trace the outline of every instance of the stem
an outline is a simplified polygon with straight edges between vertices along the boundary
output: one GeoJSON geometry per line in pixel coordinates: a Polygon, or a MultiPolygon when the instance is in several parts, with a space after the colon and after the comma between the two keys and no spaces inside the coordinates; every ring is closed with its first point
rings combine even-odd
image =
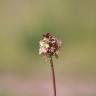
{"type": "Polygon", "coordinates": [[[52,74],[53,84],[53,88],[54,96],[56,96],[56,84],[55,77],[55,73],[54,69],[53,60],[51,56],[50,57],[50,61],[52,74]]]}

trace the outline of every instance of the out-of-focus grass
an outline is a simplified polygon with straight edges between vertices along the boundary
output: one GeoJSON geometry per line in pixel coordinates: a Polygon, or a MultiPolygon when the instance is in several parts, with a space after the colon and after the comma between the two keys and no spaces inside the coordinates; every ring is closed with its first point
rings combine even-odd
{"type": "Polygon", "coordinates": [[[37,66],[41,66],[41,64],[38,64],[37,60],[41,61],[39,56],[38,55],[38,42],[41,34],[46,31],[50,32],[55,35],[61,39],[62,39],[63,43],[61,55],[62,59],[59,61],[64,63],[64,66],[74,68],[73,70],[78,66],[83,70],[95,70],[95,64],[96,60],[95,59],[95,55],[96,51],[95,50],[96,46],[95,41],[96,43],[96,37],[95,39],[96,34],[96,30],[95,26],[96,20],[95,18],[96,14],[95,10],[96,6],[95,5],[95,1],[89,1],[91,0],[86,1],[64,0],[65,1],[58,0],[54,2],[49,0],[50,1],[44,2],[46,1],[29,1],[31,0],[25,1],[15,1],[17,0],[11,1],[13,0],[7,1],[0,1],[1,6],[0,7],[0,58],[0,66],[1,72],[10,71],[22,70],[27,71],[32,68],[36,68],[37,66]],[[65,61],[70,63],[72,64],[66,64],[65,61]],[[65,59],[67,60],[63,61],[63,58],[67,58],[65,59]],[[69,62],[73,60],[75,62],[69,62]],[[25,69],[28,68],[28,70],[25,69]]]}
{"type": "MultiPolygon", "coordinates": [[[[96,80],[96,76],[95,78],[96,72],[96,26],[95,28],[96,22],[96,5],[95,7],[96,1],[94,0],[47,0],[49,1],[43,0],[4,0],[0,1],[0,73],[1,75],[12,74],[15,76],[22,78],[32,77],[34,79],[39,78],[41,81],[42,77],[46,78],[50,78],[47,76],[50,69],[48,64],[44,64],[46,63],[42,57],[38,55],[38,50],[39,48],[38,43],[42,34],[47,31],[55,35],[63,41],[62,46],[60,54],[60,58],[57,60],[54,59],[57,80],[59,78],[63,81],[67,79],[68,80],[73,78],[88,81],[95,82],[96,80]]],[[[4,94],[0,94],[0,96],[11,96],[11,94],[10,93],[6,94],[7,90],[4,94]]],[[[13,93],[12,96],[14,95],[15,96],[13,93]]]]}

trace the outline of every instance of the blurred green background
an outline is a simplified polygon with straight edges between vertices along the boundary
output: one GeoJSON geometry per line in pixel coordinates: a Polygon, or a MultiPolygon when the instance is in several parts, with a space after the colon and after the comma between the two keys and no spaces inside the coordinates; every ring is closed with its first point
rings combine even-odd
{"type": "MultiPolygon", "coordinates": [[[[78,83],[83,82],[85,85],[90,83],[94,85],[96,85],[96,34],[96,2],[95,0],[0,0],[0,86],[0,96],[46,96],[44,95],[49,96],[47,93],[51,94],[47,87],[46,90],[49,91],[44,93],[38,91],[43,86],[43,83],[39,86],[39,83],[43,82],[47,86],[48,83],[51,87],[50,65],[38,54],[39,47],[38,43],[40,39],[42,34],[45,32],[49,32],[57,37],[62,40],[63,44],[59,55],[59,59],[57,60],[54,59],[54,63],[56,76],[57,80],[57,87],[61,81],[61,85],[66,84],[71,84],[68,82],[74,83],[74,86],[80,84],[78,83]],[[29,85],[34,82],[40,87],[39,89],[34,85],[35,86],[37,91],[32,91],[34,93],[25,93],[23,94],[24,90],[22,88],[22,87],[25,83],[25,82],[30,82],[28,81],[32,80],[29,85]],[[14,84],[20,85],[19,87],[20,87],[23,91],[21,92],[16,91],[16,87],[18,89],[14,84]],[[20,81],[24,82],[21,86],[19,83],[21,82],[20,81]],[[13,87],[10,85],[7,84],[11,84],[14,85],[13,87]],[[34,94],[35,95],[31,95],[29,94],[34,94]],[[11,88],[7,87],[11,86],[11,88]],[[17,80],[14,82],[12,81],[17,80]]],[[[90,92],[91,95],[84,95],[85,96],[96,96],[94,95],[96,91],[95,89],[95,92],[90,92]]],[[[70,94],[64,95],[66,96],[71,96],[73,95],[69,92],[70,94]]],[[[79,95],[76,96],[84,96],[79,94],[81,93],[75,93],[79,95]]],[[[63,93],[60,95],[58,92],[59,96],[63,96],[64,96],[63,93]]],[[[65,89],[62,88],[63,91],[67,88],[65,87],[64,86],[65,89]]],[[[28,84],[24,86],[27,88],[28,84]]],[[[87,94],[87,92],[83,91],[86,93],[87,94]]],[[[59,86],[58,89],[59,91],[59,86]]],[[[87,89],[89,88],[88,86],[87,89]]]]}

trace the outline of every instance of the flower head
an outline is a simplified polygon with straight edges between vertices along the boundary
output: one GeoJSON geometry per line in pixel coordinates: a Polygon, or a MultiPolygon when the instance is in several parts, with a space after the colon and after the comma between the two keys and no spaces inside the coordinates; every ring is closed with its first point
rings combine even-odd
{"type": "Polygon", "coordinates": [[[43,34],[42,38],[39,43],[40,48],[39,49],[39,54],[41,54],[47,56],[54,56],[52,55],[58,56],[58,52],[61,46],[61,41],[59,41],[54,35],[53,37],[50,33],[46,33],[44,34],[43,34]]]}

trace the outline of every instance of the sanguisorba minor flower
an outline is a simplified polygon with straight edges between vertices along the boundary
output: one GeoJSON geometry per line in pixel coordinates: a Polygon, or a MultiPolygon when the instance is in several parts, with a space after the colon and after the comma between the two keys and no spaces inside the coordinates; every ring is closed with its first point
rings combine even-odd
{"type": "Polygon", "coordinates": [[[52,56],[58,57],[58,53],[61,46],[61,41],[56,38],[56,37],[51,35],[51,34],[47,32],[48,33],[43,34],[42,37],[42,38],[39,42],[39,48],[40,46],[39,50],[39,54],[47,57],[50,63],[51,67],[52,74],[53,84],[53,88],[54,96],[56,96],[56,88],[55,75],[53,61],[52,57],[54,57],[52,56]]]}
{"type": "Polygon", "coordinates": [[[59,40],[54,36],[53,37],[50,33],[46,33],[42,35],[42,38],[39,43],[40,44],[39,53],[40,54],[41,54],[48,57],[50,56],[54,56],[58,57],[58,53],[61,46],[61,41],[59,40]]]}

